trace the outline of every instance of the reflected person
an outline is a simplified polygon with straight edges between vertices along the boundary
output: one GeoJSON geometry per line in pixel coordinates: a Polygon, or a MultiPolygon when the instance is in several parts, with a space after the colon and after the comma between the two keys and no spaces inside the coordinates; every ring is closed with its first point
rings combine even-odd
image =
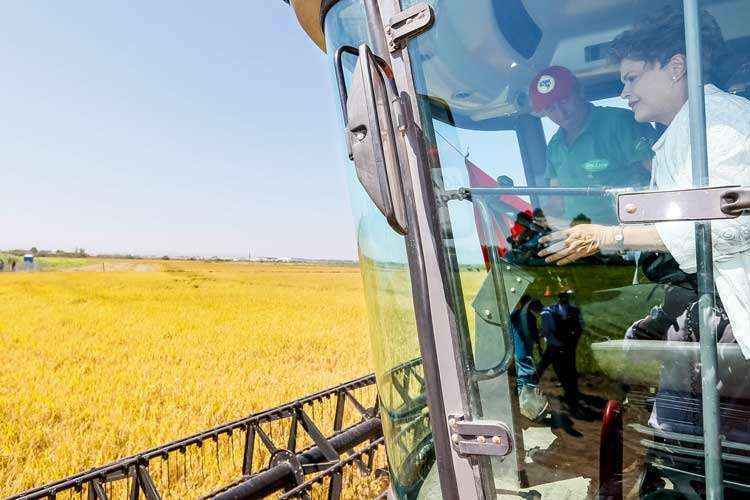
{"type": "Polygon", "coordinates": [[[551,232],[544,213],[541,209],[537,208],[533,212],[529,211],[518,212],[514,223],[510,230],[510,236],[506,238],[511,248],[510,252],[506,257],[508,261],[520,265],[545,265],[544,261],[538,255],[540,237],[551,232]]]}
{"type": "Polygon", "coordinates": [[[537,318],[543,310],[543,304],[537,299],[533,299],[528,295],[523,295],[510,316],[510,324],[514,342],[514,357],[516,369],[516,381],[521,413],[531,420],[537,420],[545,414],[549,406],[547,398],[541,394],[533,354],[534,346],[538,346],[541,354],[541,348],[537,323],[537,318]]]}
{"type": "MultiPolygon", "coordinates": [[[[642,19],[634,28],[619,35],[613,42],[611,57],[619,66],[623,89],[621,97],[626,100],[640,122],[658,122],[668,127],[653,147],[654,153],[651,185],[658,190],[684,189],[693,187],[684,20],[681,11],[667,8],[642,19]]],[[[704,11],[700,17],[701,28],[709,176],[710,185],[750,185],[750,100],[724,92],[709,82],[714,59],[725,50],[720,28],[712,16],[704,11]]],[[[685,221],[658,223],[654,225],[609,226],[593,224],[578,225],[543,237],[540,241],[551,245],[540,253],[547,261],[563,265],[596,253],[646,249],[670,252],[684,273],[695,273],[697,269],[694,224],[685,221]]],[[[750,217],[744,215],[737,218],[715,221],[711,223],[715,283],[720,299],[732,325],[735,337],[745,358],[750,358],[750,261],[750,217]]]]}
{"type": "MultiPolygon", "coordinates": [[[[650,124],[638,123],[634,120],[632,112],[619,108],[597,106],[585,99],[580,82],[568,69],[560,66],[552,66],[538,73],[531,83],[529,89],[533,110],[536,115],[545,116],[560,127],[547,144],[547,165],[545,175],[551,187],[627,187],[647,185],[650,174],[651,145],[655,139],[655,131],[650,124]]],[[[596,223],[616,223],[616,214],[611,201],[600,197],[580,196],[549,198],[548,215],[564,218],[569,221],[582,214],[596,223]]]]}
{"type": "Polygon", "coordinates": [[[546,341],[546,347],[536,371],[540,379],[551,363],[564,392],[563,399],[572,413],[577,416],[580,412],[580,393],[578,387],[578,377],[575,352],[583,327],[580,310],[570,302],[569,292],[561,292],[558,296],[558,300],[553,304],[544,308],[541,314],[542,324],[542,333],[546,341]]]}

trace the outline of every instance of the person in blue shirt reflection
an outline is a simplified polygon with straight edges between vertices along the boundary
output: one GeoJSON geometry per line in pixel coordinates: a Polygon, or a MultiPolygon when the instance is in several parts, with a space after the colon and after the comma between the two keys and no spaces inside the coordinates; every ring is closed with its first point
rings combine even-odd
{"type": "Polygon", "coordinates": [[[543,309],[541,313],[542,329],[542,335],[546,340],[546,347],[536,371],[540,379],[551,363],[564,391],[563,400],[574,413],[579,408],[580,400],[580,395],[578,387],[578,374],[576,366],[576,350],[583,328],[580,309],[570,303],[570,292],[561,292],[556,303],[543,309]]]}
{"type": "Polygon", "coordinates": [[[533,350],[535,345],[541,350],[537,322],[537,317],[542,313],[543,305],[538,299],[533,299],[528,295],[524,295],[514,309],[510,316],[510,322],[514,343],[514,357],[516,369],[516,380],[519,399],[520,410],[522,414],[531,420],[538,420],[545,414],[549,406],[547,398],[540,393],[539,382],[533,357],[533,350]]]}

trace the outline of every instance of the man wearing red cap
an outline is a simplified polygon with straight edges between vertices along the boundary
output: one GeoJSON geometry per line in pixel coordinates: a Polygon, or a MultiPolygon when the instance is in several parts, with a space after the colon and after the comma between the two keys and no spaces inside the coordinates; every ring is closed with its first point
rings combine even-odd
{"type": "MultiPolygon", "coordinates": [[[[560,127],[550,140],[547,149],[547,166],[546,175],[551,187],[642,187],[648,185],[650,177],[650,160],[653,154],[650,146],[656,141],[656,132],[650,124],[635,122],[632,112],[624,109],[596,106],[584,98],[581,87],[576,77],[566,68],[559,66],[552,66],[539,73],[531,82],[529,91],[534,113],[540,116],[546,116],[560,127]]],[[[614,206],[610,200],[597,197],[572,196],[550,201],[551,215],[561,215],[570,221],[582,215],[593,223],[608,224],[617,222],[614,206]]]]}

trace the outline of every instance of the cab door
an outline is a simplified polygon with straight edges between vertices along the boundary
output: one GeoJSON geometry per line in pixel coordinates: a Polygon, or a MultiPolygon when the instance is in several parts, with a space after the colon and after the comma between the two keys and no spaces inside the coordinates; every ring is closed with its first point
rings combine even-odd
{"type": "Polygon", "coordinates": [[[381,417],[388,456],[391,493],[399,498],[480,498],[479,475],[474,465],[460,456],[451,446],[447,410],[458,414],[468,412],[467,392],[457,354],[454,318],[446,297],[445,275],[437,255],[443,248],[432,238],[435,219],[427,215],[430,200],[422,193],[430,181],[424,177],[424,152],[415,117],[420,113],[410,80],[411,71],[407,56],[388,51],[384,27],[400,10],[395,2],[367,0],[342,0],[323,3],[326,43],[334,84],[339,92],[346,153],[349,158],[347,172],[369,319],[381,417]]]}

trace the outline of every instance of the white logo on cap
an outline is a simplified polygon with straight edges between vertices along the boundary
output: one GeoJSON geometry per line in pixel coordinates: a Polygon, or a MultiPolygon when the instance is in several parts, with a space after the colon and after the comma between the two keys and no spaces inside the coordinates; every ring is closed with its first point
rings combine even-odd
{"type": "Polygon", "coordinates": [[[544,75],[540,77],[537,85],[537,89],[540,94],[547,94],[551,92],[555,88],[555,84],[556,84],[555,80],[552,76],[548,75],[544,75]]]}

